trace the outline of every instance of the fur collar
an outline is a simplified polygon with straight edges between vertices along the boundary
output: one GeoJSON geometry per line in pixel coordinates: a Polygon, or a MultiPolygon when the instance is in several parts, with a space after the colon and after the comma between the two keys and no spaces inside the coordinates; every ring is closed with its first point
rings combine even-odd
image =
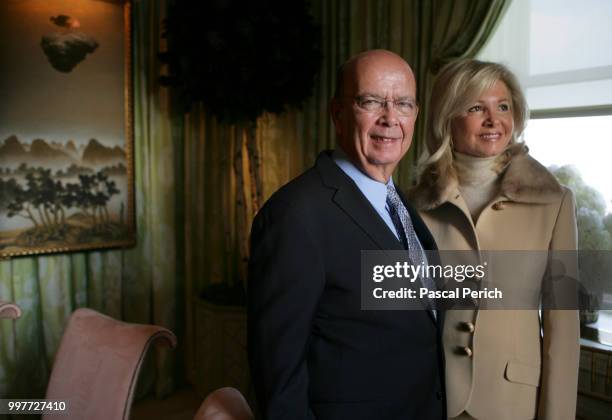
{"type": "MultiPolygon", "coordinates": [[[[503,171],[499,194],[511,201],[527,203],[548,203],[556,200],[563,191],[561,186],[554,176],[541,164],[526,153],[522,153],[513,156],[503,171]]],[[[457,176],[453,169],[442,175],[432,182],[420,182],[409,194],[413,204],[420,210],[431,210],[459,195],[457,176]]]]}

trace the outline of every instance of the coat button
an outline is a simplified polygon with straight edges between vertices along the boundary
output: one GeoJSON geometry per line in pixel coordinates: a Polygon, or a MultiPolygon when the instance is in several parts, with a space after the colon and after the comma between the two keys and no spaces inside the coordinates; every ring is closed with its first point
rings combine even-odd
{"type": "Polygon", "coordinates": [[[474,332],[475,328],[474,324],[471,322],[462,322],[460,325],[462,331],[464,331],[472,333],[474,332]]]}
{"type": "Polygon", "coordinates": [[[492,207],[495,210],[503,210],[506,206],[505,202],[501,201],[493,204],[492,207]]]}
{"type": "Polygon", "coordinates": [[[473,352],[471,348],[467,346],[463,347],[459,347],[458,349],[459,353],[468,357],[471,357],[473,354],[473,352]]]}
{"type": "Polygon", "coordinates": [[[436,398],[439,400],[443,400],[444,396],[444,393],[441,391],[437,391],[436,394],[436,398]]]}

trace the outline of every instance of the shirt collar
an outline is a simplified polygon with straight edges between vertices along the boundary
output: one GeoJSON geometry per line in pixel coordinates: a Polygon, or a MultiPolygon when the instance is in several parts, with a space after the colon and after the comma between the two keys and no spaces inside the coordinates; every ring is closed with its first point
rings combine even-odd
{"type": "Polygon", "coordinates": [[[352,163],[344,151],[340,148],[336,148],[332,155],[334,161],[355,183],[360,190],[378,212],[386,211],[387,185],[389,184],[394,186],[392,176],[386,184],[371,178],[364,173],[352,163]]]}

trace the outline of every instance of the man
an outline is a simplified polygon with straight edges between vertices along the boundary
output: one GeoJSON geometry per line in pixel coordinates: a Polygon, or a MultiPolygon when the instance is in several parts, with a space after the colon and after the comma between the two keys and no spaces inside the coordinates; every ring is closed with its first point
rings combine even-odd
{"type": "Polygon", "coordinates": [[[417,214],[403,198],[399,200],[390,175],[410,146],[417,112],[415,79],[409,66],[399,55],[383,50],[373,50],[356,55],[347,61],[339,71],[336,95],[330,105],[340,150],[322,152],[313,167],[275,193],[255,218],[252,229],[248,292],[249,359],[260,408],[266,419],[445,419],[442,351],[440,337],[441,311],[361,311],[360,263],[362,250],[392,249],[436,249],[434,240],[417,214]],[[405,215],[404,225],[398,223],[397,211],[405,215]],[[412,225],[405,228],[405,218],[411,219],[412,225]]]}

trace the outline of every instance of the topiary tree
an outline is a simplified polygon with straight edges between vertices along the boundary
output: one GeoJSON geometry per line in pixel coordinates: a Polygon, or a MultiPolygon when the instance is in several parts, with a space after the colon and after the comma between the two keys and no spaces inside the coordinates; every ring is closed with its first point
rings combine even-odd
{"type": "Polygon", "coordinates": [[[201,101],[207,113],[224,122],[235,125],[240,132],[236,137],[233,165],[237,183],[236,205],[239,214],[237,230],[241,263],[240,275],[244,280],[248,255],[248,228],[251,218],[263,202],[263,178],[260,152],[256,140],[257,119],[264,113],[280,113],[291,107],[299,107],[311,94],[316,74],[320,66],[320,32],[309,13],[308,1],[302,0],[263,0],[255,2],[245,2],[234,0],[209,0],[202,2],[175,0],[169,3],[163,36],[167,39],[167,50],[159,54],[161,61],[168,64],[168,74],[161,76],[161,83],[173,88],[185,112],[195,103],[201,101]],[[247,197],[246,175],[243,168],[248,168],[248,174],[250,197],[247,197]],[[252,215],[248,211],[247,200],[251,203],[252,215]],[[247,156],[241,153],[246,142],[247,156]]]}

